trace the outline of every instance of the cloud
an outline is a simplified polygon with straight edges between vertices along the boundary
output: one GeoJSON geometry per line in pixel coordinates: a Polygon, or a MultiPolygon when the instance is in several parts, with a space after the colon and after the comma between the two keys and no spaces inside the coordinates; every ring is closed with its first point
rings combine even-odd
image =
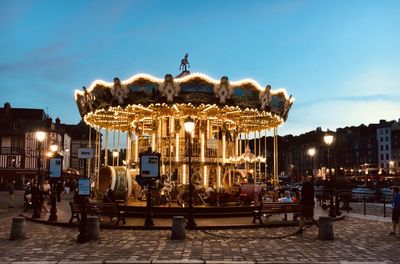
{"type": "Polygon", "coordinates": [[[24,76],[29,77],[31,76],[40,77],[46,80],[57,81],[68,80],[68,75],[71,71],[73,62],[75,61],[75,56],[66,55],[64,49],[65,43],[61,42],[57,42],[47,46],[36,48],[30,50],[23,55],[23,59],[0,63],[0,76],[5,75],[8,77],[13,74],[17,76],[24,76]]]}

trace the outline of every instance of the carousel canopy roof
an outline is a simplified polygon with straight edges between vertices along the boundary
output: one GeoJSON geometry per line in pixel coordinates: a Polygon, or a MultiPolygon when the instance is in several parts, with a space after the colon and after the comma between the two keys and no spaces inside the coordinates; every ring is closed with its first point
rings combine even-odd
{"type": "Polygon", "coordinates": [[[87,90],[84,86],[83,91],[75,90],[75,98],[79,111],[85,122],[93,127],[124,131],[134,128],[136,123],[147,123],[151,124],[153,120],[165,117],[183,118],[191,116],[198,120],[210,120],[215,122],[228,124],[228,129],[235,129],[240,132],[258,131],[279,126],[286,120],[294,99],[288,95],[285,89],[271,90],[271,86],[261,87],[256,81],[249,79],[232,82],[225,75],[219,80],[213,79],[206,75],[199,73],[190,74],[185,70],[185,74],[181,74],[174,78],[171,74],[166,74],[163,80],[147,74],[136,74],[124,82],[115,77],[113,82],[107,82],[100,80],[94,81],[87,90]]]}

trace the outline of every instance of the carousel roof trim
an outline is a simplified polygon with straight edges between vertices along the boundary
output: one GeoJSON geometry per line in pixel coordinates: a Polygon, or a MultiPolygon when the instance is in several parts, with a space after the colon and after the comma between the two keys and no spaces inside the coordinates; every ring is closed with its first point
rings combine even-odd
{"type": "MultiPolygon", "coordinates": [[[[174,78],[174,82],[179,84],[196,78],[200,78],[213,84],[214,85],[218,85],[220,82],[220,80],[215,79],[205,74],[196,72],[179,78],[174,78]]],[[[146,79],[152,82],[160,84],[164,82],[164,79],[158,78],[146,73],[140,73],[136,74],[125,80],[121,81],[121,85],[127,85],[131,84],[140,79],[146,79]]],[[[254,87],[260,92],[264,92],[266,88],[261,86],[258,82],[249,78],[236,81],[230,81],[230,86],[241,86],[247,84],[249,84],[254,87]]],[[[98,85],[107,87],[111,89],[114,84],[113,82],[108,82],[100,79],[92,82],[87,91],[90,92],[98,85]]],[[[279,88],[274,90],[270,89],[272,94],[278,94],[283,93],[286,98],[290,98],[285,88],[279,88]]],[[[76,102],[78,94],[82,96],[85,92],[76,88],[74,96],[76,102]]],[[[294,101],[294,97],[291,97],[290,102],[294,101]]]]}

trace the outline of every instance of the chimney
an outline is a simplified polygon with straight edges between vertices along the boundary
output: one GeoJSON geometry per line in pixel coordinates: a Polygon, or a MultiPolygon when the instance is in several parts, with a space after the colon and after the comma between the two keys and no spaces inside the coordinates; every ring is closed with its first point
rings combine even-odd
{"type": "Polygon", "coordinates": [[[55,121],[55,127],[58,128],[60,127],[60,120],[58,116],[55,121]]]}

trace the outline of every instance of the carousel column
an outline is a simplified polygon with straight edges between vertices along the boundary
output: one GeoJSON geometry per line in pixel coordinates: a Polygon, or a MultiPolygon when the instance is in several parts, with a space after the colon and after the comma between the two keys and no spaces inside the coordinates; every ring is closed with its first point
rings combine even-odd
{"type": "Polygon", "coordinates": [[[121,133],[118,129],[118,135],[117,144],[117,148],[118,154],[116,164],[118,167],[120,164],[120,158],[121,144],[120,140],[121,136],[120,135],[121,133]]]}
{"type": "Polygon", "coordinates": [[[200,155],[201,167],[203,171],[202,176],[203,174],[203,181],[204,185],[206,188],[208,187],[206,179],[205,166],[204,167],[205,159],[205,138],[204,131],[201,131],[200,134],[200,155]]]}
{"type": "Polygon", "coordinates": [[[254,161],[254,182],[256,185],[257,177],[257,131],[254,131],[253,141],[254,147],[254,158],[255,156],[254,161]]]}
{"type": "Polygon", "coordinates": [[[99,172],[99,167],[101,148],[99,148],[100,144],[100,139],[99,132],[100,131],[96,130],[95,149],[95,158],[94,162],[95,162],[94,166],[94,170],[96,179],[96,188],[98,191],[99,187],[99,177],[98,170],[99,172]]]}
{"type": "Polygon", "coordinates": [[[105,134],[105,153],[104,162],[104,166],[108,166],[108,148],[109,150],[108,145],[109,131],[110,130],[106,129],[105,134]]]}
{"type": "Polygon", "coordinates": [[[264,172],[265,180],[267,180],[267,140],[266,142],[267,134],[267,130],[265,130],[264,137],[264,156],[265,160],[264,163],[265,161],[264,166],[264,172]]]}
{"type": "MultiPolygon", "coordinates": [[[[164,137],[163,128],[164,127],[163,124],[164,120],[162,116],[160,120],[159,120],[158,137],[158,149],[161,156],[164,156],[163,149],[163,135],[164,137]]],[[[161,159],[161,173],[164,174],[165,174],[165,170],[164,159],[161,159]]]]}
{"type": "Polygon", "coordinates": [[[259,176],[259,180],[261,183],[261,131],[258,131],[258,141],[259,145],[258,150],[258,162],[259,176]]]}
{"type": "Polygon", "coordinates": [[[127,143],[126,148],[126,168],[129,169],[131,168],[131,155],[132,139],[132,131],[130,130],[128,130],[127,135],[127,140],[126,138],[127,143]]]}
{"type": "Polygon", "coordinates": [[[226,135],[227,134],[223,133],[222,138],[222,162],[223,166],[225,164],[226,154],[226,135]]]}
{"type": "Polygon", "coordinates": [[[274,178],[273,183],[274,181],[274,186],[275,188],[279,186],[278,171],[278,140],[277,131],[277,127],[275,127],[274,130],[274,178]]]}
{"type": "Polygon", "coordinates": [[[135,133],[133,133],[134,139],[135,137],[134,144],[134,155],[133,159],[135,163],[137,163],[139,159],[139,138],[137,134],[135,133]]]}
{"type": "MultiPolygon", "coordinates": [[[[206,153],[204,154],[209,158],[210,153],[206,151],[207,149],[208,140],[210,136],[210,121],[208,120],[206,121],[206,125],[205,140],[204,138],[205,143],[204,148],[206,153]]],[[[204,181],[207,188],[210,183],[209,174],[209,169],[207,165],[205,166],[204,167],[204,181]]]]}
{"type": "MultiPolygon", "coordinates": [[[[175,131],[175,160],[179,171],[180,153],[180,145],[179,147],[180,134],[179,136],[180,131],[178,130],[179,131],[175,131]]],[[[179,176],[178,178],[180,183],[182,183],[184,178],[185,178],[185,172],[182,173],[182,175],[183,179],[179,179],[179,176]]],[[[178,118],[176,121],[178,124],[179,127],[180,125],[180,121],[178,118]]]]}
{"type": "Polygon", "coordinates": [[[156,135],[154,131],[152,134],[151,145],[151,147],[153,151],[157,152],[156,143],[156,135]]]}
{"type": "Polygon", "coordinates": [[[172,155],[173,151],[172,138],[171,138],[173,134],[174,130],[173,126],[174,122],[173,117],[169,117],[169,142],[168,146],[169,150],[169,182],[171,182],[172,170],[172,155]]]}

